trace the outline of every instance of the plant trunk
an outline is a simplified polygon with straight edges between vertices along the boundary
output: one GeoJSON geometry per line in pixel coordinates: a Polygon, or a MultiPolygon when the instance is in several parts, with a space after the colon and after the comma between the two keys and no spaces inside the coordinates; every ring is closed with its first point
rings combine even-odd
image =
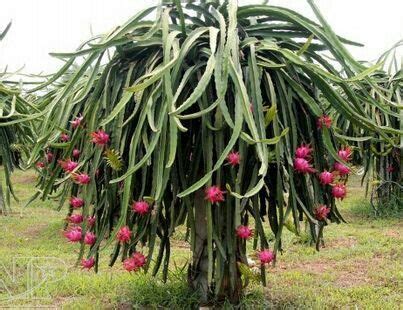
{"type": "MultiPolygon", "coordinates": [[[[222,265],[222,257],[214,257],[217,259],[215,268],[224,267],[221,271],[222,279],[216,283],[219,287],[210,287],[211,284],[208,280],[208,271],[209,263],[207,247],[207,229],[206,202],[204,198],[204,191],[199,191],[195,194],[194,203],[194,220],[195,226],[192,264],[189,266],[188,277],[189,287],[200,294],[200,305],[210,305],[214,302],[221,302],[228,301],[234,305],[239,304],[243,291],[243,286],[240,271],[237,264],[237,260],[247,265],[246,256],[239,253],[246,250],[238,249],[239,244],[234,248],[235,252],[232,256],[227,251],[228,258],[222,265]]],[[[232,228],[232,223],[226,223],[225,218],[221,224],[224,227],[229,224],[232,228]]],[[[220,255],[218,252],[216,255],[220,255]]]]}
{"type": "MultiPolygon", "coordinates": [[[[397,182],[400,184],[402,182],[403,178],[403,135],[401,135],[400,138],[400,152],[399,169],[399,173],[397,178],[397,182]]],[[[403,131],[403,109],[401,109],[400,112],[400,130],[403,131]]]]}
{"type": "Polygon", "coordinates": [[[5,213],[6,209],[5,206],[5,202],[4,198],[2,185],[0,181],[0,214],[5,213]]]}
{"type": "Polygon", "coordinates": [[[202,305],[208,303],[209,297],[208,268],[207,239],[207,230],[206,207],[203,191],[198,190],[195,194],[194,203],[194,211],[195,221],[194,219],[195,229],[193,255],[192,263],[189,267],[189,286],[200,294],[200,301],[202,305]]]}

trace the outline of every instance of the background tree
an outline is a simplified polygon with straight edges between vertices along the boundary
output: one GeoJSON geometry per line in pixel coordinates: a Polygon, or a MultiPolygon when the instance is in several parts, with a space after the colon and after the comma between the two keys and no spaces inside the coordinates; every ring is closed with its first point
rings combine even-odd
{"type": "MultiPolygon", "coordinates": [[[[5,212],[10,204],[10,196],[12,195],[16,199],[10,179],[10,175],[15,167],[20,167],[21,163],[21,157],[24,152],[28,143],[32,143],[33,131],[28,122],[23,124],[18,122],[19,115],[27,115],[32,107],[20,94],[20,89],[8,81],[9,75],[6,71],[0,74],[0,164],[3,168],[4,175],[0,179],[0,212],[5,212]],[[5,184],[6,190],[2,189],[5,184]]],[[[0,41],[3,40],[11,26],[10,22],[0,35],[0,41]]]]}
{"type": "MultiPolygon", "coordinates": [[[[339,139],[349,144],[357,150],[355,154],[354,163],[363,167],[362,182],[367,181],[367,190],[371,190],[371,202],[376,211],[386,208],[400,207],[403,203],[403,187],[398,185],[402,183],[402,170],[401,161],[403,154],[403,136],[400,132],[403,128],[402,116],[402,103],[401,99],[403,80],[403,73],[396,57],[396,50],[401,47],[403,42],[398,42],[394,47],[383,54],[378,61],[385,68],[374,74],[370,84],[365,87],[364,91],[372,96],[374,102],[362,101],[362,107],[379,126],[389,127],[397,130],[395,135],[391,136],[391,140],[385,140],[377,134],[354,125],[342,116],[335,113],[335,118],[338,129],[336,135],[339,139]]],[[[357,96],[363,91],[358,88],[357,96]]]]}

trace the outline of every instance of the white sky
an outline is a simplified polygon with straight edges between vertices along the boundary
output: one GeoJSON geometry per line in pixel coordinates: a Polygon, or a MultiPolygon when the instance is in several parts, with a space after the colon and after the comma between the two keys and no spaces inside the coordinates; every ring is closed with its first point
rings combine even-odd
{"type": "MultiPolygon", "coordinates": [[[[28,73],[53,72],[63,63],[49,56],[48,52],[67,52],[72,51],[83,41],[91,36],[91,27],[94,34],[104,33],[121,24],[141,9],[156,3],[156,0],[0,0],[0,30],[4,28],[11,19],[13,24],[7,36],[0,44],[0,69],[4,69],[7,64],[9,72],[20,68],[25,65],[24,72],[28,73]]],[[[323,14],[335,31],[340,35],[365,44],[365,48],[355,48],[350,51],[361,60],[374,60],[395,43],[403,38],[403,0],[315,0],[323,14]]],[[[304,15],[312,18],[313,14],[305,0],[270,0],[269,4],[280,5],[294,9],[304,15]]],[[[261,3],[261,0],[239,0],[240,4],[261,3]]]]}

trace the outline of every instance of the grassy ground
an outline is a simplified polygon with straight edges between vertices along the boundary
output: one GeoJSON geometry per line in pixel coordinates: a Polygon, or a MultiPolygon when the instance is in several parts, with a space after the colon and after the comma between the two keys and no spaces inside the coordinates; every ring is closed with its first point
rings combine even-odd
{"type": "MultiPolygon", "coordinates": [[[[74,266],[78,247],[66,243],[62,235],[64,211],[56,212],[51,202],[36,202],[26,209],[14,202],[12,214],[0,217],[0,307],[34,307],[76,309],[111,309],[150,308],[165,307],[175,309],[190,308],[196,304],[196,296],[187,290],[184,272],[180,271],[190,256],[189,248],[183,240],[183,235],[179,233],[174,240],[173,258],[169,284],[163,284],[145,274],[132,275],[122,270],[121,266],[107,267],[107,254],[98,274],[83,271],[74,266]]],[[[268,271],[268,287],[251,286],[242,304],[242,308],[253,309],[331,309],[335,308],[360,309],[398,309],[403,307],[403,224],[398,214],[377,218],[373,216],[370,207],[364,198],[363,190],[357,186],[350,190],[350,197],[339,206],[349,224],[328,226],[325,231],[326,243],[319,253],[307,245],[302,238],[286,233],[284,240],[284,253],[280,256],[276,267],[268,271]]],[[[33,192],[35,177],[31,171],[14,173],[17,194],[24,202],[33,192]]]]}

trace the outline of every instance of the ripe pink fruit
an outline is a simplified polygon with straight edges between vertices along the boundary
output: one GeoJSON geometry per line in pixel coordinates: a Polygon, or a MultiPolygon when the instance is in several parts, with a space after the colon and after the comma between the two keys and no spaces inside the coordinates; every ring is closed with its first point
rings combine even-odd
{"type": "Polygon", "coordinates": [[[205,191],[206,195],[205,199],[209,200],[212,203],[221,202],[225,200],[223,195],[224,193],[225,192],[221,190],[219,186],[210,186],[212,187],[208,187],[205,191]]]}
{"type": "Polygon", "coordinates": [[[124,260],[123,265],[125,269],[126,270],[130,272],[132,271],[136,271],[145,265],[146,261],[146,260],[145,256],[142,253],[138,252],[134,252],[132,256],[124,260]]]}
{"type": "Polygon", "coordinates": [[[239,152],[232,151],[232,152],[228,154],[227,159],[228,163],[232,166],[234,167],[238,165],[239,165],[240,161],[240,156],[239,152]]]}
{"type": "Polygon", "coordinates": [[[306,173],[313,173],[316,171],[309,163],[306,159],[302,158],[295,158],[294,161],[294,170],[298,171],[297,172],[305,174],[306,173]]]}
{"type": "Polygon", "coordinates": [[[77,242],[81,241],[82,235],[82,231],[81,227],[77,226],[72,228],[68,231],[64,233],[65,236],[69,241],[74,243],[77,242]]]}
{"type": "Polygon", "coordinates": [[[342,160],[346,161],[346,162],[351,160],[352,152],[351,148],[349,146],[345,146],[347,147],[344,147],[339,150],[338,151],[338,155],[342,160]]]}
{"type": "Polygon", "coordinates": [[[338,183],[332,187],[332,194],[334,198],[338,198],[342,200],[346,197],[347,191],[346,186],[344,184],[338,183]]]}
{"type": "Polygon", "coordinates": [[[132,256],[128,258],[126,258],[123,262],[123,266],[125,270],[129,272],[134,271],[138,270],[137,269],[136,263],[132,256]]]}
{"type": "Polygon", "coordinates": [[[337,162],[335,162],[334,165],[334,171],[335,169],[338,173],[339,171],[340,176],[348,175],[350,172],[350,168],[341,163],[337,162]]]}
{"type": "Polygon", "coordinates": [[[125,243],[129,241],[131,237],[131,232],[128,226],[121,227],[117,234],[117,238],[121,243],[125,243]]]}
{"type": "Polygon", "coordinates": [[[330,128],[332,124],[332,119],[327,115],[323,115],[319,117],[317,121],[317,127],[320,129],[324,128],[322,127],[325,126],[326,128],[330,128]]]}
{"type": "Polygon", "coordinates": [[[65,160],[59,160],[58,162],[60,166],[61,166],[64,171],[69,173],[76,169],[78,167],[78,163],[69,159],[65,160]]]}
{"type": "Polygon", "coordinates": [[[85,204],[84,200],[78,197],[72,196],[70,199],[70,204],[74,209],[81,208],[81,207],[84,206],[84,202],[85,204]]]}
{"type": "Polygon", "coordinates": [[[93,227],[95,224],[96,219],[95,216],[89,216],[87,219],[87,223],[88,227],[93,227]]]}
{"type": "Polygon", "coordinates": [[[334,175],[330,172],[325,170],[319,174],[319,178],[320,182],[322,185],[326,185],[331,184],[334,180],[334,175]]]}
{"type": "Polygon", "coordinates": [[[314,214],[316,219],[320,221],[325,220],[330,212],[330,208],[325,205],[320,205],[314,209],[314,214]]]}
{"type": "Polygon", "coordinates": [[[72,128],[76,129],[77,128],[80,126],[83,119],[83,116],[80,115],[78,116],[73,120],[70,123],[72,124],[72,128]]]}
{"type": "Polygon", "coordinates": [[[68,219],[68,221],[74,224],[79,224],[83,222],[83,216],[80,214],[72,214],[68,219]]]}
{"type": "Polygon", "coordinates": [[[72,152],[72,154],[73,158],[77,159],[79,158],[81,153],[80,150],[76,149],[75,148],[72,152]]]}
{"type": "Polygon", "coordinates": [[[36,163],[36,167],[39,169],[41,169],[45,168],[45,166],[44,162],[40,161],[36,163]]]}
{"type": "Polygon", "coordinates": [[[236,230],[236,233],[239,238],[244,239],[249,239],[252,235],[253,234],[251,229],[247,226],[240,225],[236,230]]]}
{"type": "Polygon", "coordinates": [[[301,158],[308,159],[310,156],[313,149],[308,145],[304,144],[303,144],[297,148],[295,152],[295,157],[297,158],[301,158]]]}
{"type": "Polygon", "coordinates": [[[389,165],[388,167],[387,165],[386,171],[389,173],[393,173],[395,171],[395,167],[393,165],[389,165]]]}
{"type": "Polygon", "coordinates": [[[67,133],[62,133],[60,136],[60,140],[63,142],[68,142],[70,139],[69,135],[65,134],[67,133]]]}
{"type": "Polygon", "coordinates": [[[54,158],[53,152],[52,154],[49,150],[46,154],[46,159],[48,163],[52,162],[54,158]]]}
{"type": "Polygon", "coordinates": [[[133,212],[137,213],[141,215],[144,215],[148,213],[149,211],[150,206],[149,205],[146,201],[136,201],[132,204],[132,208],[133,212]]]}
{"type": "Polygon", "coordinates": [[[146,262],[146,258],[145,257],[142,253],[138,252],[134,252],[132,256],[135,261],[137,266],[140,268],[144,266],[146,262]]]}
{"type": "Polygon", "coordinates": [[[272,251],[268,249],[265,249],[259,252],[258,253],[258,257],[262,265],[267,264],[268,264],[274,260],[275,259],[275,255],[272,251]]]}
{"type": "Polygon", "coordinates": [[[85,235],[84,239],[84,243],[88,245],[92,245],[91,246],[95,243],[96,239],[96,235],[95,234],[91,232],[87,232],[85,235]]]}
{"type": "Polygon", "coordinates": [[[82,267],[82,268],[90,270],[88,269],[90,269],[94,266],[95,262],[95,259],[92,257],[88,259],[82,259],[81,263],[82,267]]]}
{"type": "Polygon", "coordinates": [[[72,175],[72,177],[74,182],[80,185],[86,185],[90,183],[91,179],[89,175],[85,173],[76,173],[72,175]]]}
{"type": "Polygon", "coordinates": [[[109,136],[106,132],[101,129],[99,130],[91,133],[92,141],[95,144],[102,146],[106,145],[109,141],[109,136]]]}

